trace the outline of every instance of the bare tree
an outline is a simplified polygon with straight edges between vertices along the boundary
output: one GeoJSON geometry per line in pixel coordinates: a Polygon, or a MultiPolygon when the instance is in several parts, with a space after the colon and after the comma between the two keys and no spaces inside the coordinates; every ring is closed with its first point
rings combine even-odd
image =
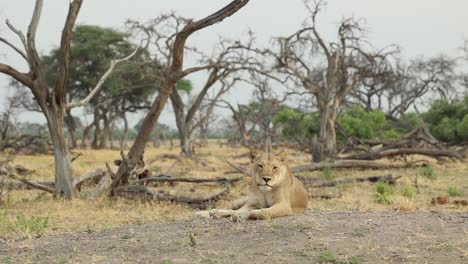
{"type": "Polygon", "coordinates": [[[23,46],[22,48],[17,47],[4,38],[0,38],[0,42],[5,44],[11,48],[23,58],[28,64],[29,68],[29,72],[24,73],[6,64],[0,63],[0,72],[9,75],[17,81],[30,89],[36,101],[46,118],[49,131],[52,140],[55,165],[55,185],[56,195],[60,197],[72,198],[74,194],[72,183],[72,172],[71,161],[64,131],[64,117],[67,109],[84,105],[98,92],[106,78],[110,75],[117,64],[130,58],[136,51],[126,58],[112,61],[108,71],[104,74],[90,94],[83,100],[67,104],[66,99],[66,82],[68,74],[69,62],[70,44],[72,36],[72,31],[82,4],[82,0],[73,0],[70,4],[68,14],[62,31],[60,47],[58,52],[59,58],[59,66],[56,81],[54,87],[49,87],[46,82],[44,65],[40,58],[35,44],[36,34],[40,19],[43,4],[43,0],[37,0],[35,6],[26,36],[19,30],[7,21],[8,28],[18,36],[23,46]]]}
{"type": "Polygon", "coordinates": [[[230,90],[230,88],[234,86],[236,79],[230,81],[225,79],[229,73],[229,70],[220,70],[216,68],[213,68],[203,88],[192,103],[188,107],[186,114],[185,111],[185,106],[177,89],[175,89],[171,95],[171,102],[174,109],[177,127],[178,127],[181,150],[182,155],[192,156],[191,146],[193,143],[193,135],[196,130],[201,128],[201,126],[211,115],[216,104],[219,100],[221,96],[230,90]],[[214,97],[205,107],[204,116],[199,116],[199,120],[196,120],[196,114],[201,112],[200,111],[202,104],[210,89],[218,81],[221,83],[220,88],[216,92],[214,97]]]}
{"type": "Polygon", "coordinates": [[[275,57],[278,71],[288,76],[292,81],[312,94],[315,98],[317,107],[320,114],[320,129],[318,138],[314,143],[314,160],[318,161],[333,158],[336,153],[336,140],[335,123],[338,112],[346,96],[357,86],[361,69],[369,67],[374,62],[373,58],[380,55],[375,52],[370,51],[370,47],[366,47],[363,37],[364,30],[360,21],[350,18],[344,19],[338,28],[337,41],[327,42],[318,31],[317,24],[317,16],[325,3],[321,1],[315,2],[312,6],[305,0],[305,5],[311,17],[304,22],[304,27],[288,37],[277,38],[276,42],[279,49],[277,53],[267,52],[275,57]],[[318,58],[325,58],[324,62],[318,58]]]}
{"type": "Polygon", "coordinates": [[[218,11],[202,19],[194,21],[185,21],[185,25],[178,33],[174,34],[167,39],[166,43],[170,43],[169,56],[170,61],[163,65],[158,65],[158,61],[155,59],[155,67],[160,67],[155,69],[163,73],[159,92],[144,120],[141,128],[131,148],[128,153],[128,158],[123,154],[123,160],[115,176],[111,185],[111,194],[115,188],[128,184],[128,180],[131,172],[142,161],[145,147],[154,125],[157,121],[178,80],[182,79],[191,73],[211,68],[212,66],[202,66],[183,69],[184,55],[186,40],[195,32],[217,23],[234,14],[249,2],[249,0],[235,0],[230,3],[218,11]]]}
{"type": "Polygon", "coordinates": [[[387,112],[389,117],[397,118],[408,111],[412,107],[416,107],[424,102],[431,96],[437,95],[443,98],[448,99],[450,95],[454,90],[454,82],[457,78],[455,74],[456,60],[443,56],[433,58],[427,59],[418,59],[411,61],[409,65],[398,64],[395,68],[395,80],[384,92],[384,97],[386,97],[388,110],[387,112]]]}

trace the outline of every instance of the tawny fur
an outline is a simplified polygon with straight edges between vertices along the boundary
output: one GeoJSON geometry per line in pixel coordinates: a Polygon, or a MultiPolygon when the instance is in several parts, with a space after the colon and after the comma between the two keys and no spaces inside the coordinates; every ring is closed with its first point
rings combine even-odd
{"type": "Polygon", "coordinates": [[[210,216],[215,218],[226,217],[231,217],[235,220],[250,219],[268,219],[288,215],[293,213],[302,212],[307,208],[308,198],[307,193],[302,182],[292,175],[286,163],[286,154],[283,152],[277,154],[268,152],[262,152],[255,150],[251,150],[252,172],[252,181],[249,190],[249,195],[233,202],[231,210],[213,210],[209,212],[210,216]]]}

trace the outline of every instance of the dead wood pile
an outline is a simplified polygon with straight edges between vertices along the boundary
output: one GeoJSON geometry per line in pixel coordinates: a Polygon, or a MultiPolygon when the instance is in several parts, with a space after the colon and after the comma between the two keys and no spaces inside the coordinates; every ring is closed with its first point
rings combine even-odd
{"type": "Polygon", "coordinates": [[[365,140],[352,137],[348,137],[348,142],[342,149],[339,154],[337,159],[356,160],[376,160],[384,158],[391,158],[397,156],[418,155],[422,155],[434,158],[440,161],[447,159],[461,161],[464,157],[463,153],[458,149],[440,142],[432,136],[426,126],[422,123],[418,128],[416,128],[399,139],[391,140],[365,140]]]}

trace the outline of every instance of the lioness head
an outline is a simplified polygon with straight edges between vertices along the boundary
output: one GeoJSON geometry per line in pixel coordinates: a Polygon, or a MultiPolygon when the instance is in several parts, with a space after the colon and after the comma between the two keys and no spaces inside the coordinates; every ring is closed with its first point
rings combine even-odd
{"type": "Polygon", "coordinates": [[[251,149],[250,154],[252,165],[252,170],[253,180],[256,185],[262,190],[267,191],[279,186],[283,185],[283,182],[287,180],[287,168],[285,164],[287,155],[284,151],[277,153],[260,151],[255,149],[251,149]]]}

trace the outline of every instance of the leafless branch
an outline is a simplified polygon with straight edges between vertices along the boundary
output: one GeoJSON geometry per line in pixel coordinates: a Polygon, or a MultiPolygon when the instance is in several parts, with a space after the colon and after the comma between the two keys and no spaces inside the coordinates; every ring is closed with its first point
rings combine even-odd
{"type": "Polygon", "coordinates": [[[132,53],[125,57],[124,58],[112,60],[108,69],[101,77],[97,84],[96,85],[86,98],[78,102],[72,103],[67,104],[66,109],[70,109],[86,105],[100,90],[101,89],[103,84],[112,73],[118,64],[119,64],[128,60],[134,56],[140,48],[138,46],[132,53]]]}

